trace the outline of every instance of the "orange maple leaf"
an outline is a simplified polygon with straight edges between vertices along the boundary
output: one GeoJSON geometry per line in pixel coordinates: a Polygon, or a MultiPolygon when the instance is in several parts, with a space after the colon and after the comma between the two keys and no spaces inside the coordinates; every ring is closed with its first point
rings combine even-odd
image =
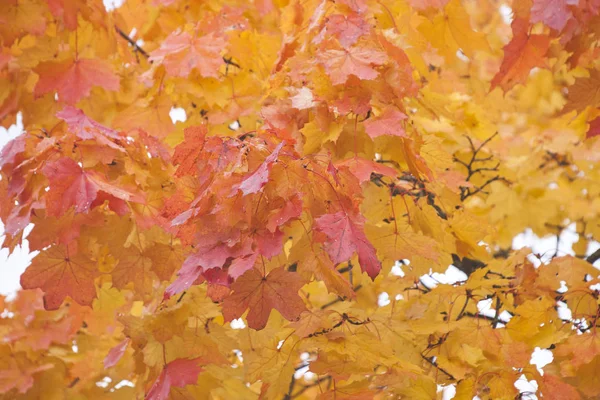
{"type": "Polygon", "coordinates": [[[364,122],[365,129],[367,133],[372,139],[383,135],[387,135],[404,137],[408,137],[403,126],[402,121],[406,120],[407,116],[400,111],[392,107],[387,107],[381,115],[371,118],[364,122]]]}
{"type": "Polygon", "coordinates": [[[182,387],[195,384],[198,378],[198,374],[203,370],[201,366],[197,365],[201,362],[201,358],[197,358],[193,359],[177,359],[165,365],[161,373],[146,396],[146,400],[168,400],[171,387],[182,387]]]}
{"type": "Polygon", "coordinates": [[[21,277],[21,286],[25,289],[41,288],[44,292],[44,305],[47,310],[58,309],[67,295],[81,305],[91,305],[96,295],[94,279],[100,274],[96,267],[96,262],[87,255],[78,250],[77,242],[67,245],[55,245],[41,252],[32,262],[21,277]]]}
{"type": "Polygon", "coordinates": [[[227,43],[223,38],[218,36],[213,32],[207,35],[198,37],[197,35],[192,36],[190,33],[177,30],[167,37],[161,44],[160,48],[150,53],[150,61],[155,61],[163,64],[170,75],[183,77],[187,77],[194,68],[197,69],[201,76],[217,78],[220,66],[224,64],[221,54],[227,43]]]}
{"type": "Polygon", "coordinates": [[[59,100],[69,104],[74,104],[83,98],[89,96],[92,87],[99,86],[107,90],[116,91],[119,89],[119,77],[116,75],[108,62],[100,59],[68,59],[61,62],[45,62],[40,64],[35,71],[39,74],[40,78],[34,90],[35,97],[38,97],[52,91],[57,91],[59,100]]]}
{"type": "Polygon", "coordinates": [[[324,67],[334,85],[342,84],[346,82],[351,75],[353,75],[364,80],[370,80],[375,79],[378,75],[378,71],[373,68],[372,65],[383,65],[387,59],[387,55],[379,50],[367,47],[354,46],[348,49],[330,49],[318,54],[317,58],[324,67]]]}
{"type": "Polygon", "coordinates": [[[265,327],[272,309],[279,311],[287,320],[296,320],[306,308],[303,301],[297,293],[304,283],[301,277],[297,273],[289,272],[283,267],[279,267],[264,275],[254,268],[248,271],[234,282],[232,286],[233,294],[226,298],[223,304],[223,312],[226,322],[240,317],[248,308],[247,322],[250,328],[259,330],[265,327]]]}
{"type": "Polygon", "coordinates": [[[330,239],[326,242],[325,247],[333,262],[337,264],[349,260],[355,252],[358,254],[361,269],[369,275],[373,280],[377,276],[381,268],[381,264],[377,258],[375,250],[373,246],[366,237],[362,228],[362,220],[357,218],[351,219],[349,215],[343,211],[332,214],[327,214],[316,219],[316,229],[324,233],[330,239]]]}
{"type": "Polygon", "coordinates": [[[529,34],[529,25],[526,20],[519,18],[514,20],[512,24],[513,34],[513,38],[504,48],[505,55],[500,69],[491,82],[491,90],[500,85],[505,92],[520,83],[525,83],[532,68],[537,67],[545,67],[547,62],[543,59],[549,49],[550,39],[547,35],[533,34],[529,34]]]}
{"type": "Polygon", "coordinates": [[[79,213],[86,213],[93,205],[99,191],[102,191],[109,195],[121,200],[138,202],[142,201],[142,197],[115,186],[105,181],[99,174],[94,171],[86,171],[81,167],[71,158],[64,157],[56,161],[49,163],[44,166],[43,171],[50,182],[49,190],[46,199],[46,208],[50,216],[62,216],[70,207],[75,207],[75,211],[79,213]]]}

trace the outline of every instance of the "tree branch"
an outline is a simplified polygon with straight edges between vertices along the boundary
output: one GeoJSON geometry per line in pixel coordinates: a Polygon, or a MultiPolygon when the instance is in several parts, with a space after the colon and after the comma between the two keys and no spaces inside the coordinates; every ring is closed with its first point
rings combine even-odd
{"type": "Polygon", "coordinates": [[[145,58],[149,58],[149,54],[142,48],[131,38],[115,25],[115,29],[118,34],[124,39],[133,47],[135,51],[141,53],[145,58]]]}
{"type": "Polygon", "coordinates": [[[599,258],[600,260],[600,249],[597,250],[585,259],[585,260],[591,264],[594,264],[599,258]]]}

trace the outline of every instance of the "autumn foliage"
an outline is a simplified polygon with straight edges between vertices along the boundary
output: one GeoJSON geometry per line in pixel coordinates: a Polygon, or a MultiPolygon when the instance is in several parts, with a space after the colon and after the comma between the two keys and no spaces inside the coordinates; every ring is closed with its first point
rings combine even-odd
{"type": "Polygon", "coordinates": [[[0,218],[4,226],[4,247],[13,250],[26,239],[37,254],[21,278],[22,291],[12,300],[0,297],[0,399],[440,399],[452,389],[460,400],[529,398],[514,381],[535,381],[539,399],[600,398],[599,275],[593,264],[600,256],[593,246],[600,237],[600,130],[600,0],[210,0],[130,0],[108,12],[101,0],[4,0],[0,2],[0,122],[7,128],[21,115],[25,132],[10,142],[0,152],[0,218]],[[533,254],[530,248],[513,249],[513,238],[528,229],[539,236],[559,235],[572,226],[579,235],[572,254],[533,254]],[[551,349],[553,361],[541,369],[529,362],[535,349],[551,349]],[[463,273],[458,281],[435,282],[452,265],[463,273]],[[185,121],[171,121],[172,108],[186,113],[185,121]]]}

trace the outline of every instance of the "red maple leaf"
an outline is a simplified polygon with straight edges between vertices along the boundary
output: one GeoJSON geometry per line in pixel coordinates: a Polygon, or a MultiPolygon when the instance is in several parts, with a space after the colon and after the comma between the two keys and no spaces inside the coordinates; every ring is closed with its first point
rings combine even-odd
{"type": "Polygon", "coordinates": [[[17,155],[21,154],[25,149],[26,140],[26,136],[22,135],[17,137],[10,141],[4,146],[0,152],[0,168],[2,168],[6,165],[11,164],[15,164],[17,159],[17,155]]]}
{"type": "Polygon", "coordinates": [[[72,31],[77,29],[77,17],[79,10],[86,3],[82,4],[82,0],[47,0],[48,6],[52,15],[58,18],[61,18],[64,24],[68,29],[72,31]]]}
{"type": "Polygon", "coordinates": [[[124,354],[131,340],[128,338],[126,338],[116,346],[111,349],[108,354],[105,358],[103,364],[104,362],[104,368],[107,369],[112,367],[117,364],[124,354]]]}
{"type": "Polygon", "coordinates": [[[67,123],[69,130],[82,140],[95,140],[99,143],[119,150],[124,151],[122,147],[114,143],[114,140],[120,140],[121,136],[118,132],[103,125],[86,116],[84,112],[81,110],[71,106],[67,106],[55,115],[67,123]]]}
{"type": "Polygon", "coordinates": [[[31,264],[25,271],[21,277],[21,286],[25,289],[41,288],[44,292],[44,305],[46,309],[51,310],[58,309],[64,300],[68,296],[81,305],[91,305],[96,293],[94,282],[95,277],[99,275],[95,261],[78,251],[76,241],[68,245],[56,245],[44,250],[34,258],[31,264]]]}
{"type": "Polygon", "coordinates": [[[549,27],[559,31],[563,29],[567,23],[568,20],[574,16],[567,6],[572,5],[578,5],[579,0],[534,0],[531,10],[531,22],[535,23],[542,22],[549,27]]]}
{"type": "Polygon", "coordinates": [[[196,163],[203,150],[207,129],[206,125],[201,125],[199,126],[189,127],[184,130],[184,141],[176,146],[173,158],[173,164],[178,166],[175,176],[180,177],[186,175],[195,175],[197,171],[196,168],[196,163]]]}
{"type": "Polygon", "coordinates": [[[223,304],[223,312],[226,322],[240,317],[248,309],[247,321],[250,328],[258,330],[265,328],[272,309],[277,309],[287,320],[296,320],[302,312],[306,310],[304,303],[298,293],[304,282],[299,274],[287,271],[284,267],[279,267],[264,275],[254,268],[248,271],[232,284],[233,294],[226,298],[223,304]]]}
{"type": "Polygon", "coordinates": [[[600,135],[600,117],[598,117],[593,120],[589,122],[589,128],[587,132],[586,133],[586,139],[592,138],[600,135]]]}
{"type": "Polygon", "coordinates": [[[47,163],[42,170],[50,182],[49,190],[46,196],[46,208],[49,216],[62,216],[70,207],[75,207],[75,211],[79,213],[85,213],[93,206],[97,196],[98,191],[102,191],[118,199],[125,201],[130,201],[141,202],[143,199],[139,196],[117,187],[105,181],[104,178],[94,171],[86,171],[81,167],[71,158],[64,157],[56,161],[47,163]]]}
{"type": "Polygon", "coordinates": [[[321,53],[317,56],[319,61],[324,67],[331,80],[334,85],[342,84],[346,82],[351,75],[353,75],[364,80],[371,80],[377,77],[378,73],[371,65],[382,65],[387,59],[387,54],[372,48],[355,46],[348,49],[330,49],[321,53]]]}
{"type": "Polygon", "coordinates": [[[517,84],[526,82],[532,68],[537,67],[546,67],[546,62],[544,58],[549,48],[550,39],[547,35],[529,34],[529,25],[527,21],[521,18],[517,18],[512,22],[513,38],[504,48],[504,58],[498,72],[494,77],[491,83],[491,90],[500,85],[505,92],[517,84]]]}
{"type": "Polygon", "coordinates": [[[389,107],[384,110],[382,114],[376,117],[371,118],[364,122],[365,129],[367,133],[372,139],[383,135],[387,135],[404,137],[408,137],[401,122],[408,118],[405,114],[392,107],[389,107]]]}
{"type": "Polygon", "coordinates": [[[356,13],[352,13],[349,15],[335,14],[328,17],[327,28],[327,32],[329,32],[336,36],[341,45],[345,48],[354,44],[358,39],[360,37],[369,31],[369,25],[365,20],[365,19],[356,13]]]}
{"type": "Polygon", "coordinates": [[[381,268],[381,264],[377,258],[376,253],[374,248],[365,235],[362,226],[362,221],[354,221],[345,211],[340,211],[334,214],[327,214],[322,216],[316,220],[316,229],[326,235],[329,240],[325,244],[325,248],[335,265],[348,260],[357,252],[361,269],[368,274],[371,279],[375,279],[381,268]]]}
{"type": "Polygon", "coordinates": [[[178,278],[165,290],[165,297],[167,298],[189,288],[203,273],[212,269],[222,268],[226,263],[239,257],[245,257],[252,253],[250,247],[252,242],[246,241],[240,244],[236,242],[232,244],[227,233],[219,234],[211,233],[199,238],[195,253],[191,254],[185,261],[177,274],[178,278]]]}
{"type": "Polygon", "coordinates": [[[204,369],[198,365],[203,360],[199,357],[194,359],[177,359],[165,365],[161,373],[152,386],[146,396],[146,400],[166,400],[169,396],[171,387],[183,387],[187,385],[197,384],[198,374],[204,369]]]}
{"type": "Polygon", "coordinates": [[[207,35],[198,37],[197,35],[192,36],[190,33],[177,30],[169,35],[161,44],[160,48],[150,53],[150,61],[156,61],[162,63],[170,75],[185,77],[189,75],[192,69],[196,68],[202,77],[219,77],[218,71],[220,67],[224,62],[220,52],[224,50],[227,43],[223,38],[218,36],[213,32],[207,35]]]}
{"type": "Polygon", "coordinates": [[[343,166],[347,166],[351,173],[357,177],[360,183],[363,183],[370,180],[372,173],[380,174],[392,178],[396,177],[397,173],[395,169],[377,162],[364,159],[359,157],[355,157],[335,164],[339,167],[343,166]]]}
{"type": "Polygon", "coordinates": [[[246,195],[259,192],[264,185],[269,181],[269,174],[272,164],[276,161],[280,151],[283,147],[285,142],[281,142],[277,147],[265,160],[259,167],[258,169],[244,179],[237,188],[242,191],[244,195],[246,195]]]}
{"type": "Polygon", "coordinates": [[[34,95],[38,97],[52,91],[57,91],[59,100],[69,104],[74,104],[83,98],[89,96],[92,87],[99,86],[107,90],[116,91],[119,89],[119,77],[114,73],[112,68],[108,62],[100,59],[70,59],[60,62],[46,62],[39,64],[36,70],[40,78],[34,90],[34,95]]]}

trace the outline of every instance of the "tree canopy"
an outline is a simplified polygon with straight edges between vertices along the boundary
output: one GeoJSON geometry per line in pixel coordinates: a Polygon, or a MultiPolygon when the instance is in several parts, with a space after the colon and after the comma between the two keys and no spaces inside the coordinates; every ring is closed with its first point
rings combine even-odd
{"type": "Polygon", "coordinates": [[[451,395],[460,400],[533,398],[514,381],[535,381],[536,396],[549,400],[600,397],[599,272],[593,265],[600,255],[595,249],[600,236],[600,78],[599,51],[600,1],[596,0],[129,0],[108,11],[101,0],[3,0],[0,5],[0,123],[7,128],[21,115],[25,131],[0,151],[0,216],[5,232],[3,247],[13,250],[25,240],[37,254],[21,278],[22,289],[13,300],[0,297],[0,399],[433,399],[451,395]],[[513,247],[513,238],[524,231],[558,238],[569,228],[579,235],[571,255],[558,251],[542,254],[513,247]],[[531,354],[551,349],[553,360],[541,369],[531,363],[531,354]],[[442,275],[450,268],[458,279],[442,275]]]}

